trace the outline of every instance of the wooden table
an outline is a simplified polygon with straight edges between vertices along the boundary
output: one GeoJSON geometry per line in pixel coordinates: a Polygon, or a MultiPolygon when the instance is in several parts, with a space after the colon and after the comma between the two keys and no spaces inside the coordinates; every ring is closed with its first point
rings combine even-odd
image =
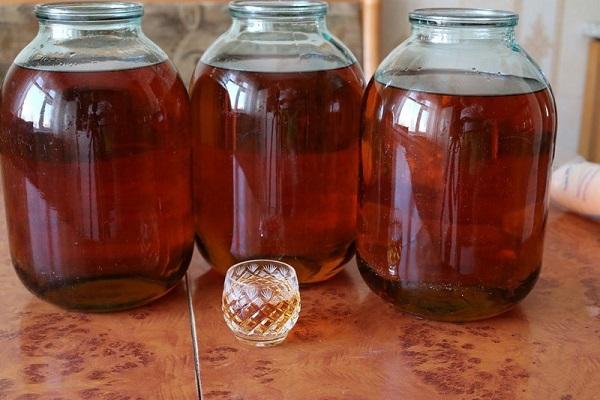
{"type": "Polygon", "coordinates": [[[0,310],[0,399],[117,399],[197,399],[195,363],[199,359],[203,400],[299,399],[338,400],[381,399],[532,399],[583,400],[600,398],[600,224],[555,211],[551,212],[543,273],[534,291],[519,307],[501,317],[477,323],[452,324],[424,321],[400,313],[370,292],[362,281],[353,263],[333,281],[302,289],[302,315],[287,341],[277,348],[258,349],[239,344],[227,330],[220,311],[221,277],[214,273],[196,255],[189,272],[189,291],[185,285],[151,306],[127,312],[105,315],[69,313],[37,300],[20,285],[10,265],[3,221],[0,230],[0,288],[4,305],[0,310]],[[195,343],[200,354],[195,358],[195,343]]]}

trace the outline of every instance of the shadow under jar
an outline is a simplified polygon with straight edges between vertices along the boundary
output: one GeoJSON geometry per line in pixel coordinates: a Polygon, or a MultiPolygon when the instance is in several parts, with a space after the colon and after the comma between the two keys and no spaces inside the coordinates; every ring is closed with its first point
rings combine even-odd
{"type": "Polygon", "coordinates": [[[353,255],[356,230],[360,108],[364,83],[361,69],[349,51],[328,32],[325,23],[326,3],[298,1],[239,1],[231,3],[232,27],[205,52],[195,71],[192,84],[192,118],[194,149],[194,191],[195,219],[198,247],[215,269],[224,274],[231,264],[250,259],[263,258],[279,260],[291,264],[296,270],[301,283],[322,281],[336,274],[353,255]]]}
{"type": "Polygon", "coordinates": [[[548,185],[556,132],[555,104],[549,85],[539,69],[515,41],[514,32],[518,15],[509,12],[469,9],[424,9],[411,12],[412,35],[384,60],[368,87],[362,113],[361,172],[357,250],[359,268],[364,279],[373,290],[405,311],[436,320],[465,321],[490,317],[508,310],[524,298],[534,286],[540,271],[548,203],[548,185]]]}
{"type": "Polygon", "coordinates": [[[191,190],[191,138],[189,130],[189,101],[185,87],[167,56],[141,32],[140,21],[143,10],[141,5],[124,3],[64,3],[36,7],[40,26],[38,35],[17,57],[7,74],[2,91],[0,146],[5,205],[12,261],[19,276],[28,289],[43,299],[67,308],[95,311],[107,311],[134,307],[160,297],[176,285],[187,269],[193,249],[191,190]]]}

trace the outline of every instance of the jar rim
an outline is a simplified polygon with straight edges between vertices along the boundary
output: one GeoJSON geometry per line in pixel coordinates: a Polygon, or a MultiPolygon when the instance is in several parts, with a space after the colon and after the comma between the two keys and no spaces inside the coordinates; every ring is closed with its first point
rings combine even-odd
{"type": "Polygon", "coordinates": [[[424,25],[451,26],[487,26],[506,27],[517,26],[519,16],[516,12],[492,9],[474,8],[422,8],[414,10],[409,13],[409,22],[424,25]]]}
{"type": "Polygon", "coordinates": [[[260,17],[293,17],[300,18],[310,16],[322,16],[326,14],[328,9],[328,5],[325,1],[303,0],[280,0],[276,1],[260,0],[234,0],[229,3],[229,9],[232,16],[237,17],[249,17],[253,16],[260,17]]]}
{"type": "Polygon", "coordinates": [[[52,21],[72,21],[72,22],[121,20],[126,19],[138,18],[142,16],[144,11],[142,4],[137,3],[123,2],[96,1],[92,2],[70,2],[48,3],[35,6],[35,14],[38,19],[52,21]]]}

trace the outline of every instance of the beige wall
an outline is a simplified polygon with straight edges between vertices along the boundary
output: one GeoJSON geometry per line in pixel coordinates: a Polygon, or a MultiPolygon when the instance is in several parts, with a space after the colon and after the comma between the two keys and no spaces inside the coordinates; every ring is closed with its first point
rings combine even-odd
{"type": "Polygon", "coordinates": [[[559,126],[557,144],[557,164],[563,163],[576,155],[580,131],[582,103],[586,70],[588,38],[584,33],[584,24],[588,21],[600,21],[600,0],[382,0],[381,52],[384,56],[408,35],[409,27],[407,20],[407,12],[415,8],[428,7],[476,7],[506,9],[518,12],[521,18],[518,28],[518,37],[521,44],[540,65],[553,87],[557,100],[559,126]]]}

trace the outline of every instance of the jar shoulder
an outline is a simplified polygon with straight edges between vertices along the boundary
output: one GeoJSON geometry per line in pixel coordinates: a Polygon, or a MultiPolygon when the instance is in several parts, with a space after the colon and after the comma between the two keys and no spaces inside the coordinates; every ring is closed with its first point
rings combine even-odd
{"type": "Polygon", "coordinates": [[[51,34],[39,32],[37,36],[20,52],[14,60],[14,64],[27,68],[54,71],[106,71],[136,68],[157,64],[168,60],[167,54],[143,34],[138,34],[129,36],[100,34],[96,36],[92,34],[71,37],[67,36],[56,37],[51,34]]]}
{"type": "Polygon", "coordinates": [[[549,83],[538,65],[520,46],[499,41],[478,41],[466,44],[461,42],[441,44],[423,43],[409,38],[389,54],[380,65],[375,74],[375,80],[386,85],[420,90],[461,94],[480,94],[504,92],[508,93],[533,91],[549,88],[549,83]],[[513,83],[523,83],[513,87],[505,87],[506,76],[513,83]],[[454,78],[444,81],[434,80],[430,75],[454,78]]]}
{"type": "Polygon", "coordinates": [[[222,68],[238,70],[262,72],[297,72],[336,69],[349,66],[358,63],[351,51],[339,40],[327,31],[309,32],[238,32],[231,29],[222,35],[206,50],[201,59],[202,63],[222,68]]]}

